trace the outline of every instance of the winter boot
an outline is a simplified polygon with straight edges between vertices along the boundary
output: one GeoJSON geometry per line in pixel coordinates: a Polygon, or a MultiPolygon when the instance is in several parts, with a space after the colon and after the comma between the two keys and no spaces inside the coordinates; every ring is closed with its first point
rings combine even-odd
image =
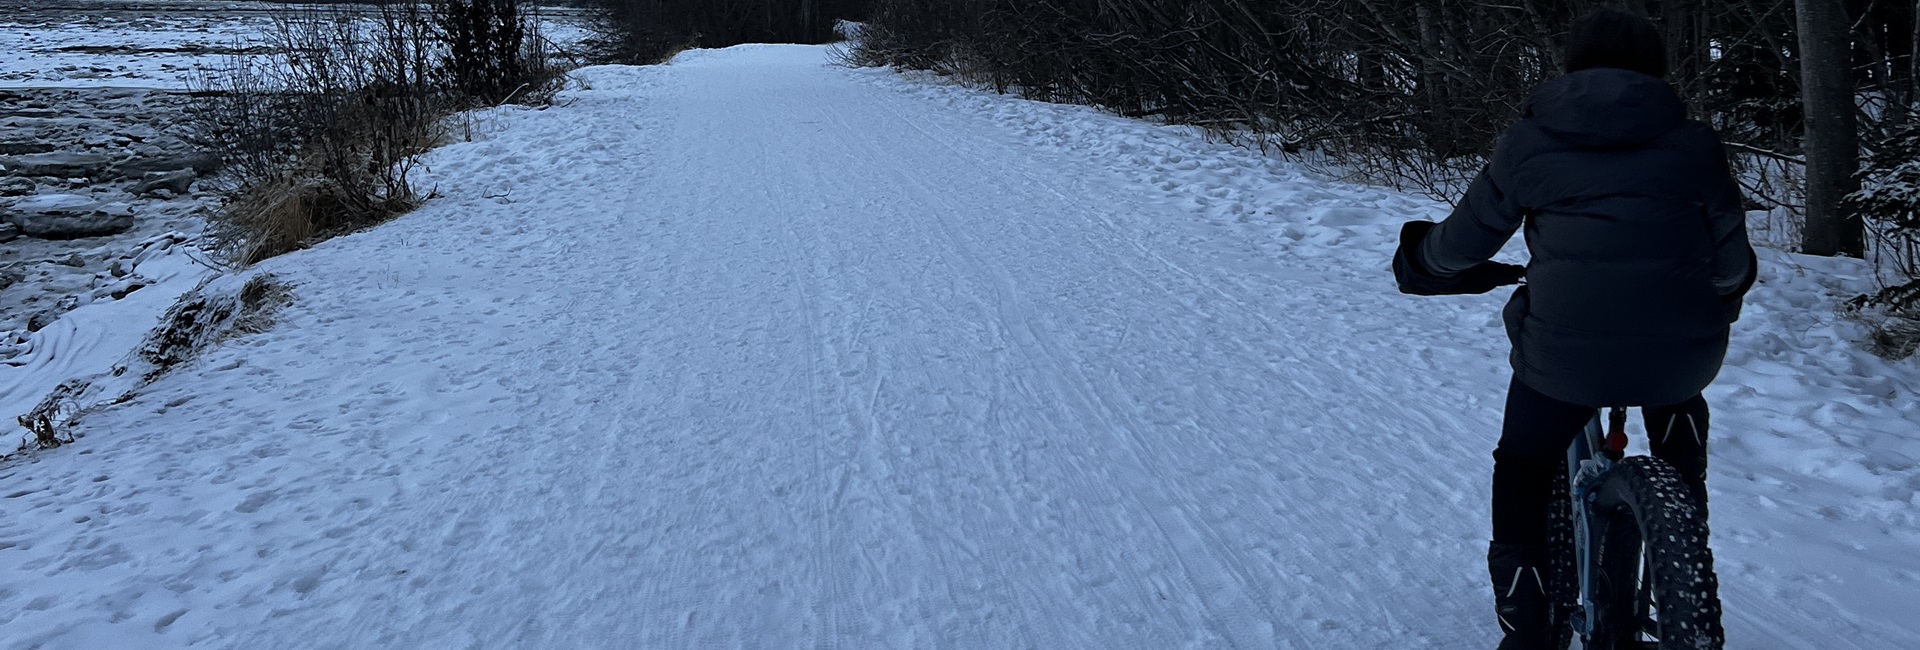
{"type": "Polygon", "coordinates": [[[1682,481],[1688,486],[1698,510],[1699,519],[1705,523],[1708,518],[1708,502],[1706,486],[1706,471],[1707,459],[1705,450],[1701,449],[1696,452],[1683,455],[1673,454],[1662,458],[1679,473],[1682,481]]]}
{"type": "Polygon", "coordinates": [[[1692,420],[1676,418],[1678,431],[1671,431],[1666,435],[1653,437],[1650,444],[1652,455],[1670,465],[1688,487],[1699,510],[1700,521],[1706,522],[1708,516],[1706,483],[1708,459],[1704,436],[1694,428],[1692,420]]]}
{"type": "Polygon", "coordinates": [[[1497,650],[1543,650],[1549,647],[1549,600],[1545,590],[1545,545],[1491,543],[1488,555],[1488,564],[1493,586],[1499,624],[1505,635],[1497,650]]]}
{"type": "Polygon", "coordinates": [[[1694,496],[1702,522],[1707,518],[1707,498],[1706,483],[1708,459],[1707,453],[1710,414],[1703,398],[1697,398],[1675,406],[1645,409],[1651,454],[1674,468],[1694,496]]]}

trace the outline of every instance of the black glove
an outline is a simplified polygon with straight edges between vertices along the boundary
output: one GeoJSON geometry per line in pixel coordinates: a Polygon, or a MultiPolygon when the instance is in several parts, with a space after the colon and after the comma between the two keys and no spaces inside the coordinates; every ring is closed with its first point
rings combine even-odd
{"type": "Polygon", "coordinates": [[[1452,294],[1483,294],[1503,286],[1518,284],[1526,277],[1526,267],[1489,261],[1470,268],[1453,277],[1452,294]]]}
{"type": "Polygon", "coordinates": [[[1525,267],[1494,262],[1484,262],[1452,276],[1437,276],[1421,263],[1419,253],[1420,247],[1428,233],[1436,224],[1425,221],[1412,221],[1403,225],[1400,244],[1393,261],[1393,268],[1400,292],[1414,295],[1449,295],[1482,294],[1501,286],[1519,283],[1525,276],[1525,267]]]}

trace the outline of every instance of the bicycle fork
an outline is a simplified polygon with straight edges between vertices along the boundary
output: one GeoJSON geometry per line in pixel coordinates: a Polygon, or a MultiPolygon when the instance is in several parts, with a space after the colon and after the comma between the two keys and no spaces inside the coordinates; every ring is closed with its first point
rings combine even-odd
{"type": "Polygon", "coordinates": [[[1594,571],[1599,563],[1597,544],[1592,543],[1592,519],[1590,505],[1596,497],[1593,491],[1602,475],[1624,456],[1627,441],[1625,433],[1627,410],[1623,407],[1612,407],[1607,414],[1607,428],[1603,431],[1600,413],[1596,411],[1595,416],[1568,449],[1569,490],[1573,512],[1575,555],[1579,581],[1580,607],[1571,613],[1571,625],[1584,640],[1591,637],[1594,622],[1598,620],[1599,599],[1594,571]]]}

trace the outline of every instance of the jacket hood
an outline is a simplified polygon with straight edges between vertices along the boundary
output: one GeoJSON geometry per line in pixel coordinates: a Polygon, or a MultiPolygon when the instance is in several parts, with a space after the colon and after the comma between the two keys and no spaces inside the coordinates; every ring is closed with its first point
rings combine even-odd
{"type": "Polygon", "coordinates": [[[1582,148],[1621,148],[1638,146],[1652,141],[1686,123],[1685,106],[1671,86],[1661,79],[1641,73],[1616,68],[1593,68],[1568,74],[1538,86],[1528,99],[1524,115],[1558,139],[1582,148]]]}

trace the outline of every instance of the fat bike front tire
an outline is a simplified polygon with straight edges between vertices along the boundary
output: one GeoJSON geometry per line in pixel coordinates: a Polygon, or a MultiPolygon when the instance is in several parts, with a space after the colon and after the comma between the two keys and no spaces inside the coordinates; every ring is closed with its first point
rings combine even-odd
{"type": "Polygon", "coordinates": [[[1724,644],[1721,607],[1706,523],[1692,494],[1669,464],[1651,457],[1631,457],[1618,462],[1594,490],[1590,507],[1594,520],[1590,530],[1599,562],[1596,596],[1601,606],[1587,650],[1638,650],[1648,648],[1663,650],[1719,650],[1724,644]]]}

